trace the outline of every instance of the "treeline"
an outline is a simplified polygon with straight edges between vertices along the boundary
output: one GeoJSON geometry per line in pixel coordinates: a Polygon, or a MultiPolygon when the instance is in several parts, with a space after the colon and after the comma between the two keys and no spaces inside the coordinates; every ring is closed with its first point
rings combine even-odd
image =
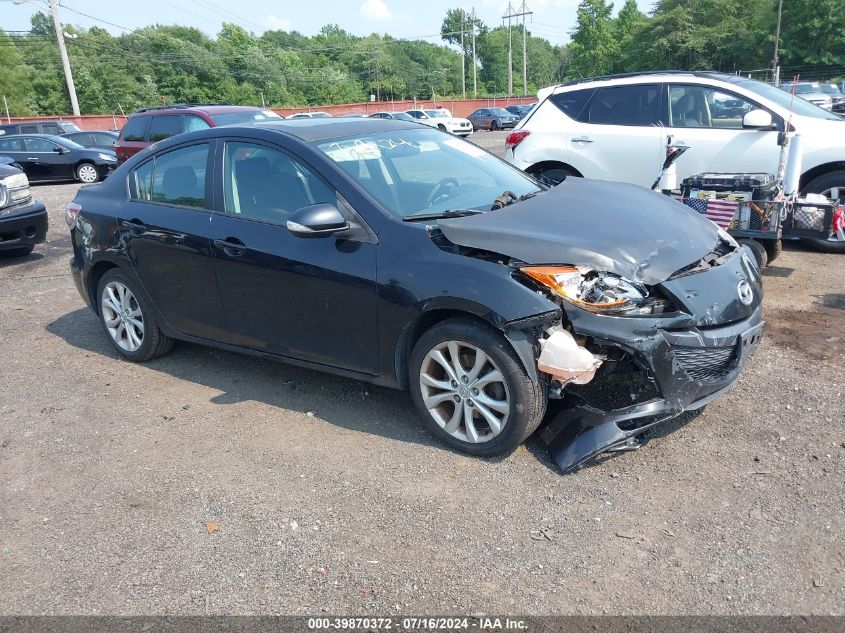
{"type": "MultiPolygon", "coordinates": [[[[384,35],[356,36],[333,24],[310,37],[295,31],[269,31],[257,36],[234,24],[225,24],[214,39],[195,28],[157,25],[116,36],[99,27],[87,29],[66,25],[66,39],[82,113],[128,113],[142,106],[178,102],[226,102],[270,106],[298,106],[365,101],[373,94],[380,100],[462,96],[460,37],[463,30],[465,84],[468,97],[473,95],[472,48],[470,17],[457,8],[446,13],[441,29],[442,43],[397,39],[384,35]]],[[[627,0],[617,13],[608,0],[582,0],[569,44],[556,47],[538,33],[566,33],[560,26],[526,24],[528,92],[560,81],[615,72],[654,69],[713,69],[731,72],[763,69],[771,65],[778,0],[658,0],[649,16],[642,13],[634,0],[627,0]]],[[[11,116],[69,113],[70,107],[51,18],[36,12],[27,33],[0,32],[0,95],[5,95],[11,116]]],[[[784,67],[823,66],[827,68],[845,68],[845,14],[840,0],[784,0],[780,55],[784,67]]],[[[503,96],[508,90],[508,30],[475,21],[476,84],[479,96],[503,96]]],[[[513,90],[522,94],[522,33],[519,26],[513,30],[513,90]]]]}

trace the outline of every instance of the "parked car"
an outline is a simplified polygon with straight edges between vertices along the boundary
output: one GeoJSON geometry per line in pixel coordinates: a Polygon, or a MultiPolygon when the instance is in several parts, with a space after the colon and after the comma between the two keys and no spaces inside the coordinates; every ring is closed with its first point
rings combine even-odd
{"type": "Polygon", "coordinates": [[[114,152],[107,150],[88,149],[68,139],[51,135],[24,134],[0,138],[0,155],[10,158],[24,171],[30,181],[61,180],[78,180],[84,183],[93,183],[105,178],[117,165],[117,159],[114,152]]]}
{"type": "Polygon", "coordinates": [[[354,112],[352,113],[345,113],[335,116],[335,118],[364,118],[368,116],[364,113],[358,112],[354,112]]]}
{"type": "Polygon", "coordinates": [[[512,128],[519,122],[520,117],[509,112],[503,108],[495,107],[497,108],[482,108],[477,110],[470,114],[468,118],[472,125],[473,130],[482,129],[493,131],[512,128]]]}
{"type": "Polygon", "coordinates": [[[790,93],[794,91],[795,95],[817,106],[829,111],[832,110],[832,105],[833,101],[830,95],[825,94],[825,93],[817,82],[785,82],[780,86],[783,91],[790,93]]]}
{"type": "Polygon", "coordinates": [[[563,415],[551,449],[564,471],[610,448],[632,445],[645,430],[683,410],[699,408],[731,387],[761,335],[761,281],[753,262],[725,232],[675,200],[634,186],[576,179],[550,189],[470,142],[405,121],[371,118],[356,120],[310,120],[209,129],[170,138],[125,163],[99,187],[82,188],[65,210],[73,245],[72,276],[84,301],[95,311],[114,350],[130,361],[145,361],[169,351],[175,338],[301,365],[391,387],[409,389],[427,428],[449,445],[476,455],[499,455],[514,449],[540,425],[549,397],[569,394],[574,383],[588,402],[590,383],[608,404],[608,390],[620,396],[610,411],[576,404],[563,415]]]}
{"type": "Polygon", "coordinates": [[[836,83],[820,83],[819,85],[822,92],[830,97],[832,102],[831,108],[833,112],[841,113],[845,113],[845,92],[844,94],[836,83]]]}
{"type": "Polygon", "coordinates": [[[25,134],[43,134],[58,135],[67,133],[80,131],[80,128],[74,123],[70,121],[54,120],[49,120],[45,121],[30,121],[23,123],[6,124],[0,125],[0,136],[6,135],[25,134]]]}
{"type": "Polygon", "coordinates": [[[118,161],[122,162],[153,143],[181,133],[212,127],[255,121],[265,121],[281,119],[279,115],[270,110],[250,106],[187,104],[171,105],[141,109],[129,116],[115,145],[118,161]]]}
{"type": "Polygon", "coordinates": [[[286,117],[287,119],[320,118],[330,118],[333,116],[327,112],[319,111],[312,112],[301,112],[290,115],[286,117]]]}
{"type": "Polygon", "coordinates": [[[87,131],[73,132],[60,135],[64,138],[71,140],[87,148],[100,149],[114,151],[114,146],[119,136],[119,132],[107,130],[95,130],[93,131],[87,131]]]}
{"type": "Polygon", "coordinates": [[[398,111],[384,111],[380,112],[376,112],[369,115],[369,118],[394,119],[398,120],[411,121],[416,121],[416,119],[412,116],[406,112],[398,111]]]}
{"type": "Polygon", "coordinates": [[[14,257],[29,255],[37,243],[45,242],[48,223],[48,217],[45,205],[41,202],[33,199],[26,175],[20,170],[0,160],[0,254],[14,257]]]}
{"type": "Polygon", "coordinates": [[[528,114],[535,104],[522,104],[520,105],[511,105],[506,107],[505,110],[521,119],[528,114]]]}
{"type": "Polygon", "coordinates": [[[421,110],[417,109],[407,110],[406,113],[419,123],[456,135],[464,137],[469,136],[473,131],[472,124],[466,119],[458,117],[453,117],[450,111],[442,108],[421,110]]]}
{"type": "MultiPolygon", "coordinates": [[[[845,202],[845,119],[769,85],[735,75],[704,72],[666,72],[648,72],[576,81],[540,90],[540,103],[506,139],[506,160],[536,176],[543,176],[557,182],[568,175],[629,182],[650,188],[665,158],[667,140],[692,147],[676,163],[679,181],[698,172],[776,173],[781,149],[777,140],[788,122],[802,138],[803,156],[802,190],[836,197],[845,202]],[[736,100],[745,104],[729,117],[717,118],[709,105],[714,101],[736,100]]],[[[835,236],[812,243],[821,249],[845,252],[845,244],[835,236]]]]}

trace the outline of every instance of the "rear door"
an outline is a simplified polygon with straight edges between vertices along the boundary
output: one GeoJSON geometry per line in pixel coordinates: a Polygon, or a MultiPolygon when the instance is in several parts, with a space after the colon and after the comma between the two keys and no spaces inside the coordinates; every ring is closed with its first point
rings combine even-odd
{"type": "Polygon", "coordinates": [[[650,187],[659,173],[665,152],[664,139],[660,125],[660,119],[662,96],[660,83],[602,87],[595,91],[590,100],[564,132],[564,139],[570,164],[586,177],[604,180],[616,180],[650,187]]]}
{"type": "Polygon", "coordinates": [[[377,357],[376,284],[376,244],[363,233],[305,239],[292,234],[285,225],[292,212],[309,204],[330,203],[351,214],[332,186],[304,161],[282,147],[245,139],[229,138],[222,151],[222,187],[218,196],[223,212],[213,216],[211,232],[215,267],[232,343],[288,357],[364,373],[375,373],[377,357]]]}
{"type": "Polygon", "coordinates": [[[691,147],[676,163],[679,179],[701,172],[752,172],[777,173],[780,150],[777,141],[781,122],[777,114],[769,111],[777,126],[766,130],[752,129],[743,129],[742,122],[744,114],[753,109],[766,109],[758,104],[724,89],[700,85],[672,83],[666,86],[668,98],[665,117],[666,133],[672,135],[673,143],[691,147]]]}
{"type": "Polygon", "coordinates": [[[211,216],[212,164],[215,144],[207,141],[176,147],[146,161],[132,171],[129,176],[130,197],[120,211],[118,221],[121,238],[136,273],[145,291],[171,326],[184,334],[212,340],[223,340],[224,317],[211,259],[209,232],[211,216]]]}

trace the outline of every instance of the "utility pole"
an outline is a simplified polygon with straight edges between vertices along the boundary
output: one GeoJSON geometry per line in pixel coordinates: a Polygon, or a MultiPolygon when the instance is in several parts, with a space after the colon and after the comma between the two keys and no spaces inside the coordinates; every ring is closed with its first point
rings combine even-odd
{"type": "Polygon", "coordinates": [[[780,72],[778,55],[779,47],[779,38],[780,34],[782,10],[783,0],[779,0],[778,17],[777,22],[774,51],[773,60],[773,81],[776,88],[780,83],[780,72]]]}
{"type": "Polygon", "coordinates": [[[462,98],[466,100],[466,87],[465,54],[464,36],[465,26],[465,13],[462,7],[461,10],[461,49],[462,71],[461,79],[462,91],[462,98]]]}
{"type": "Polygon", "coordinates": [[[509,42],[508,51],[508,97],[513,94],[512,43],[512,32],[511,19],[518,17],[522,17],[523,27],[523,94],[527,94],[527,45],[525,25],[525,16],[534,13],[528,10],[525,0],[523,0],[518,13],[509,1],[507,9],[507,14],[502,19],[508,19],[508,38],[509,42]]]}
{"type": "Polygon", "coordinates": [[[57,4],[56,0],[49,0],[49,4],[52,15],[65,76],[67,86],[74,116],[80,116],[80,111],[79,107],[69,59],[65,45],[63,28],[59,17],[57,4]]]}
{"type": "Polygon", "coordinates": [[[473,83],[473,94],[474,98],[477,98],[477,72],[476,49],[476,15],[474,7],[473,7],[470,19],[471,19],[472,37],[472,51],[473,83]]]}

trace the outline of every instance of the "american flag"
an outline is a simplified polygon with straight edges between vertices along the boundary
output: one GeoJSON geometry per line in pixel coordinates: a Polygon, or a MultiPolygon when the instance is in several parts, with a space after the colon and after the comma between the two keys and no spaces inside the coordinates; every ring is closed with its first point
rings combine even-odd
{"type": "Polygon", "coordinates": [[[738,201],[707,199],[684,198],[684,203],[705,216],[719,226],[723,228],[727,229],[736,214],[740,203],[738,201]]]}

